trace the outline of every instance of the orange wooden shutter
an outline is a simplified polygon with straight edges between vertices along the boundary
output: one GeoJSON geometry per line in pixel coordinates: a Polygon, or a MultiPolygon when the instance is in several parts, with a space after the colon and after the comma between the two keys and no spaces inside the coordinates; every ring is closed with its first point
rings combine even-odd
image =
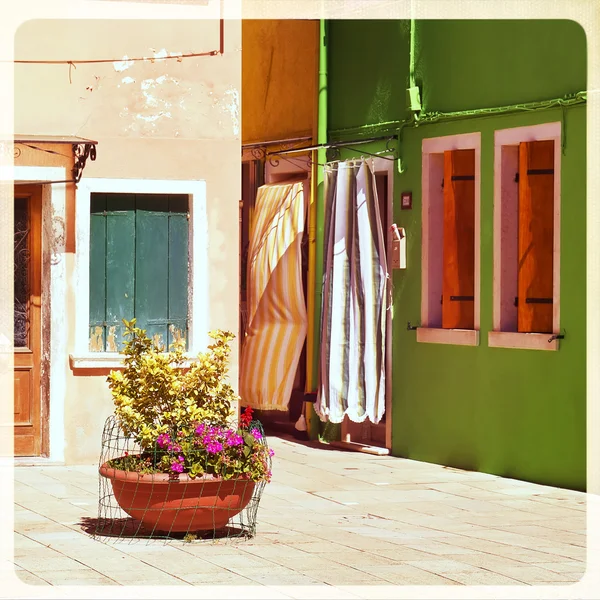
{"type": "Polygon", "coordinates": [[[456,329],[474,329],[474,229],[475,169],[475,150],[469,149],[444,152],[444,213],[443,248],[442,327],[456,329]]]}
{"type": "Polygon", "coordinates": [[[518,284],[518,332],[526,332],[551,333],[553,328],[553,258],[554,216],[554,140],[520,142],[519,161],[518,284]]]}

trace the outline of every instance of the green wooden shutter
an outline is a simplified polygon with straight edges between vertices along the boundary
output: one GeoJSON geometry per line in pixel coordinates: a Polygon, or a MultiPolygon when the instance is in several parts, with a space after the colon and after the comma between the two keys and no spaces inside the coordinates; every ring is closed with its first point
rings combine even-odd
{"type": "Polygon", "coordinates": [[[122,320],[135,317],[139,327],[146,330],[148,335],[166,346],[172,343],[174,337],[171,327],[187,341],[188,297],[188,201],[186,196],[114,194],[92,194],[90,244],[90,349],[98,351],[120,351],[124,340],[122,320]]]}
{"type": "Polygon", "coordinates": [[[90,241],[90,269],[89,278],[90,318],[89,347],[90,351],[96,351],[100,352],[105,350],[105,332],[106,284],[106,196],[102,194],[91,194],[90,241]]]}
{"type": "Polygon", "coordinates": [[[169,234],[168,195],[137,195],[136,200],[136,286],[135,312],[138,326],[146,330],[149,337],[155,339],[167,349],[168,343],[168,316],[169,234]]]}
{"type": "Polygon", "coordinates": [[[130,194],[107,194],[106,211],[106,314],[105,318],[106,326],[106,351],[117,352],[121,350],[123,341],[123,319],[130,320],[134,317],[135,271],[135,202],[130,194]]]}
{"type": "Polygon", "coordinates": [[[169,344],[173,343],[175,335],[180,335],[187,340],[188,336],[187,322],[188,314],[188,266],[189,262],[188,251],[188,199],[184,196],[170,196],[169,201],[169,281],[168,303],[169,309],[168,313],[169,323],[173,326],[174,331],[169,330],[169,344]]]}

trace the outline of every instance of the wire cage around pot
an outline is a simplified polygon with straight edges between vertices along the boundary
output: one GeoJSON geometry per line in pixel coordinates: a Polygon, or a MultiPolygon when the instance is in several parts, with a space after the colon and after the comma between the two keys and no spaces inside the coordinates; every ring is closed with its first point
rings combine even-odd
{"type": "MultiPolygon", "coordinates": [[[[103,539],[131,540],[154,539],[191,541],[212,539],[249,538],[255,536],[257,513],[260,501],[266,482],[243,477],[228,479],[206,475],[193,478],[184,473],[156,473],[156,469],[138,470],[128,470],[120,465],[126,464],[128,457],[140,457],[142,453],[140,446],[123,432],[116,417],[112,414],[105,422],[99,466],[99,492],[98,517],[92,534],[103,539]],[[120,458],[118,467],[113,463],[120,458]]],[[[268,470],[272,467],[264,431],[259,421],[252,421],[247,429],[259,431],[260,444],[264,447],[268,470]]]]}

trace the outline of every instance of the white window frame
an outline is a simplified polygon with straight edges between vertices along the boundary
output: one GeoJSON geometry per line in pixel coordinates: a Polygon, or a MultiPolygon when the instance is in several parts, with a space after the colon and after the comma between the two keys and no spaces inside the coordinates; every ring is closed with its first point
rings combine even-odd
{"type": "Polygon", "coordinates": [[[90,253],[90,199],[92,193],[151,194],[175,194],[188,196],[190,217],[190,273],[188,293],[189,316],[188,355],[191,359],[206,348],[209,340],[208,335],[210,317],[208,237],[208,225],[205,181],[110,179],[101,178],[83,178],[78,187],[76,194],[76,245],[74,279],[77,296],[75,320],[75,350],[70,356],[71,369],[98,369],[117,368],[123,366],[122,357],[119,353],[103,352],[90,352],[89,347],[89,301],[90,253]]]}
{"type": "Polygon", "coordinates": [[[463,134],[423,139],[422,144],[422,228],[421,251],[421,326],[416,329],[416,342],[475,346],[479,345],[480,313],[480,178],[481,132],[463,134]],[[445,151],[471,149],[475,151],[474,245],[474,328],[470,330],[441,328],[441,307],[440,302],[443,272],[443,192],[440,186],[443,176],[443,155],[445,151]]]}
{"type": "Polygon", "coordinates": [[[493,221],[494,243],[493,286],[493,331],[488,332],[488,346],[493,347],[546,350],[558,350],[560,341],[551,338],[560,332],[560,262],[561,126],[560,121],[538,125],[496,130],[494,141],[494,212],[493,221]],[[519,142],[540,141],[542,140],[554,140],[554,230],[553,253],[553,334],[543,333],[520,333],[516,331],[516,309],[513,304],[517,288],[517,268],[509,266],[517,261],[518,186],[514,179],[515,174],[519,169],[518,156],[519,142]]]}

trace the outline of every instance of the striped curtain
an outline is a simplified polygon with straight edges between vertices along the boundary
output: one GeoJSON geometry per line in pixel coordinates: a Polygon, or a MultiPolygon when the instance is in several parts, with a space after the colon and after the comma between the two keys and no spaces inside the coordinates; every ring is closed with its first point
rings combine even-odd
{"type": "Polygon", "coordinates": [[[250,231],[247,273],[247,322],[246,335],[243,341],[240,372],[240,393],[243,405],[262,410],[287,410],[299,361],[307,331],[307,318],[302,276],[301,244],[305,226],[306,206],[302,182],[290,184],[263,185],[258,190],[250,231]]]}
{"type": "Polygon", "coordinates": [[[367,417],[374,424],[379,422],[385,410],[385,364],[387,267],[384,236],[379,211],[374,175],[366,162],[362,160],[327,165],[325,169],[325,221],[323,303],[322,308],[319,387],[315,410],[322,420],[341,423],[345,414],[352,422],[363,422],[367,417]]]}

